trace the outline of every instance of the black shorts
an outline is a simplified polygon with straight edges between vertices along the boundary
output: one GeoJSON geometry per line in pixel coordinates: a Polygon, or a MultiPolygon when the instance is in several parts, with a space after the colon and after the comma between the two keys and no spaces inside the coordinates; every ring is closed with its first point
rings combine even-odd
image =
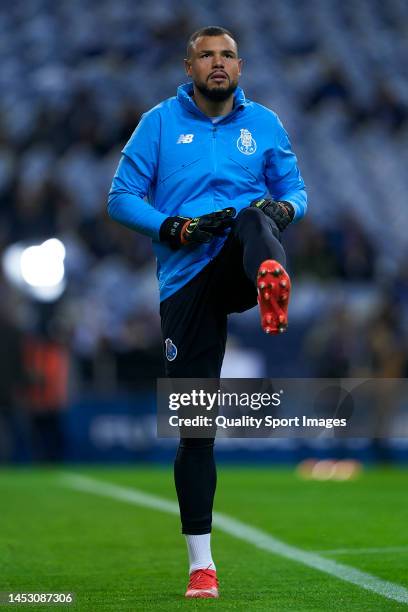
{"type": "Polygon", "coordinates": [[[227,331],[227,314],[234,312],[242,312],[255,306],[257,302],[257,292],[254,284],[246,275],[243,266],[242,249],[231,232],[218,256],[190,281],[175,293],[161,303],[160,309],[164,346],[166,375],[170,377],[200,378],[211,377],[215,378],[219,377],[225,350],[227,331]]]}

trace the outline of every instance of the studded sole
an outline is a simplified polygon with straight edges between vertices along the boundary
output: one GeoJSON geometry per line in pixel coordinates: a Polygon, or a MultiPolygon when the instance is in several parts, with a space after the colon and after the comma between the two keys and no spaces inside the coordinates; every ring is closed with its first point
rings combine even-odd
{"type": "Polygon", "coordinates": [[[290,295],[291,284],[289,276],[281,264],[273,260],[266,260],[261,265],[259,269],[257,279],[258,297],[261,319],[261,325],[266,334],[278,334],[286,331],[288,324],[288,319],[287,314],[290,295]]]}

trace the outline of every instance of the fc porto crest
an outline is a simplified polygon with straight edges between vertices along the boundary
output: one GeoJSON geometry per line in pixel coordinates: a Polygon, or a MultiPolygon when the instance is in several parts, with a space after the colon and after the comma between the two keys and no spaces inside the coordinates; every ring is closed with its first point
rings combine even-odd
{"type": "Polygon", "coordinates": [[[246,129],[240,129],[240,136],[237,141],[237,147],[240,152],[246,155],[250,155],[256,152],[257,146],[256,142],[252,135],[250,131],[246,129]]]}
{"type": "Polygon", "coordinates": [[[177,353],[177,348],[170,338],[165,339],[165,351],[166,357],[168,361],[172,361],[176,359],[177,353]]]}

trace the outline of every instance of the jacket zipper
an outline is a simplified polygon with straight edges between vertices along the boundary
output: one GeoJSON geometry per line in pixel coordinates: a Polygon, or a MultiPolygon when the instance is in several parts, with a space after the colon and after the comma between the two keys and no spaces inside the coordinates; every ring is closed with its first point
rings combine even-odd
{"type": "MultiPolygon", "coordinates": [[[[214,125],[212,128],[212,137],[213,135],[212,142],[213,166],[214,180],[215,181],[216,174],[217,170],[216,149],[216,137],[217,127],[214,125]]],[[[213,208],[215,211],[215,200],[214,193],[215,189],[213,186],[213,208]]]]}

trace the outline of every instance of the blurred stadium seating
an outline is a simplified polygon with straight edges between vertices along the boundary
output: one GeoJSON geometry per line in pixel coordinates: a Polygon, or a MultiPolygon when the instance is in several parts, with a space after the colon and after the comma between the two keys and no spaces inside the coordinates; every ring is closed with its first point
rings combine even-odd
{"type": "Polygon", "coordinates": [[[15,0],[0,17],[0,253],[19,241],[32,245],[56,235],[66,246],[66,290],[55,303],[42,304],[0,279],[0,296],[7,309],[7,323],[20,332],[23,343],[33,336],[45,338],[68,350],[71,363],[70,396],[76,398],[90,389],[101,393],[135,389],[140,380],[162,374],[158,297],[149,240],[115,224],[106,216],[106,195],[123,146],[144,111],[173,93],[185,77],[182,63],[187,36],[201,25],[220,24],[236,32],[245,66],[242,84],[247,96],[274,109],[280,115],[291,137],[309,193],[309,217],[286,232],[285,241],[294,282],[290,327],[286,335],[272,340],[261,335],[256,310],[231,318],[231,349],[226,358],[226,368],[233,358],[237,372],[250,368],[251,376],[351,376],[406,377],[408,356],[408,278],[406,269],[408,212],[406,197],[408,190],[408,81],[405,74],[408,51],[408,4],[403,0],[277,0],[270,2],[236,0],[233,6],[206,0],[198,4],[184,2],[113,0],[15,0]]]}

